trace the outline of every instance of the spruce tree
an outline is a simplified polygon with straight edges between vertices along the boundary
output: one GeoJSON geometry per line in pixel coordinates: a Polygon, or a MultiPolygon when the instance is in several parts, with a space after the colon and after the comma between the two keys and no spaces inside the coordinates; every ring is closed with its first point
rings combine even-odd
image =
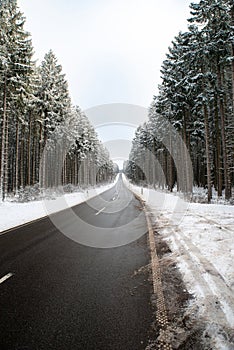
{"type": "Polygon", "coordinates": [[[32,45],[30,35],[24,29],[25,19],[18,8],[16,0],[1,0],[0,5],[0,62],[1,106],[2,133],[1,144],[1,173],[0,184],[1,198],[4,200],[9,188],[12,189],[13,185],[17,187],[15,176],[16,163],[15,146],[14,141],[16,137],[18,123],[22,124],[26,124],[24,113],[28,97],[30,93],[30,80],[33,67],[32,57],[33,53],[32,45]],[[11,178],[9,182],[9,166],[11,166],[11,178]]]}

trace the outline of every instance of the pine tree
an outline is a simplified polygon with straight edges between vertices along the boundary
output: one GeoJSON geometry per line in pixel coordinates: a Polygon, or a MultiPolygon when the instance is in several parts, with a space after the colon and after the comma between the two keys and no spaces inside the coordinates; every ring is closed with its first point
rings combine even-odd
{"type": "MultiPolygon", "coordinates": [[[[126,170],[129,176],[137,182],[140,178],[140,173],[136,166],[139,156],[147,160],[149,149],[157,160],[162,170],[161,175],[157,168],[153,169],[153,183],[163,187],[162,177],[170,191],[177,181],[177,190],[190,193],[192,188],[191,180],[192,176],[190,162],[191,157],[194,176],[194,185],[207,187],[207,198],[210,203],[212,196],[212,186],[216,188],[220,197],[224,186],[226,199],[231,198],[231,187],[234,183],[233,167],[234,140],[233,136],[234,122],[233,108],[234,64],[233,49],[234,43],[233,20],[233,9],[234,5],[232,0],[202,0],[197,3],[191,4],[191,16],[187,33],[179,33],[174,39],[161,69],[162,77],[162,82],[159,88],[159,94],[155,97],[149,109],[149,122],[137,131],[133,144],[126,170]],[[145,137],[146,130],[152,136],[145,137]],[[143,151],[145,144],[147,148],[143,151]]],[[[152,176],[150,175],[146,182],[152,183],[152,176]]]]}
{"type": "Polygon", "coordinates": [[[40,117],[41,122],[40,129],[40,149],[41,171],[41,186],[44,188],[48,186],[48,181],[52,181],[45,172],[46,170],[46,159],[41,157],[46,155],[43,152],[44,149],[47,142],[49,138],[51,143],[53,139],[55,141],[53,134],[58,126],[65,121],[65,120],[71,112],[71,103],[68,89],[68,85],[65,79],[65,76],[62,72],[62,67],[58,64],[57,59],[51,49],[45,56],[43,62],[39,68],[40,80],[40,84],[36,94],[37,102],[37,111],[40,117]]]}
{"type": "MultiPolygon", "coordinates": [[[[228,62],[228,58],[230,55],[230,37],[233,37],[231,26],[231,21],[230,10],[226,1],[209,0],[199,1],[199,4],[191,4],[192,13],[193,17],[188,21],[201,24],[202,28],[200,31],[200,42],[201,44],[199,52],[200,59],[203,64],[201,68],[203,76],[203,86],[206,86],[205,78],[209,76],[216,81],[210,84],[213,96],[215,89],[215,94],[218,101],[221,133],[222,142],[223,164],[224,171],[225,193],[226,200],[231,197],[231,166],[229,160],[229,151],[228,146],[231,136],[228,131],[227,113],[228,111],[227,103],[228,87],[227,75],[225,76],[225,72],[231,68],[228,62]]],[[[204,115],[208,115],[208,107],[204,104],[204,115]]],[[[208,119],[205,125],[207,131],[208,125],[208,119]]]]}
{"type": "Polygon", "coordinates": [[[25,100],[30,92],[30,77],[33,69],[32,56],[32,46],[30,36],[24,29],[25,20],[22,14],[18,9],[16,0],[2,0],[0,3],[0,66],[1,99],[2,103],[1,115],[2,123],[1,156],[1,177],[0,184],[1,198],[4,200],[9,188],[12,188],[14,180],[14,169],[15,155],[12,151],[9,157],[9,149],[14,151],[14,143],[12,143],[16,135],[16,130],[14,126],[18,124],[19,118],[23,123],[25,103],[25,100]],[[9,181],[9,167],[11,164],[11,181],[9,181]]]}

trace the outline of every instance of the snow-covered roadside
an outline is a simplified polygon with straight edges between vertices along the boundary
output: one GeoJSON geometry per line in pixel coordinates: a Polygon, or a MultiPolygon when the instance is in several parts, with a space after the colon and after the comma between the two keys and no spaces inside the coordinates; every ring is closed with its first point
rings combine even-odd
{"type": "Polygon", "coordinates": [[[188,203],[176,195],[131,185],[126,178],[124,180],[127,186],[134,192],[141,196],[154,214],[157,231],[167,242],[172,252],[171,257],[176,260],[185,282],[189,291],[194,295],[193,306],[198,306],[200,315],[207,325],[206,333],[211,337],[213,342],[212,349],[234,349],[233,344],[230,343],[230,336],[234,327],[234,270],[233,266],[234,252],[234,242],[233,238],[234,228],[234,206],[225,205],[188,203]]]}
{"type": "MultiPolygon", "coordinates": [[[[46,216],[48,215],[46,205],[46,201],[40,200],[41,201],[36,201],[24,203],[8,202],[9,201],[3,202],[5,203],[0,202],[0,233],[6,230],[29,222],[46,216]]],[[[83,192],[76,192],[69,194],[64,194],[63,198],[66,200],[61,201],[61,197],[58,197],[54,200],[53,198],[53,208],[55,208],[53,212],[56,212],[81,203],[111,188],[117,182],[118,176],[117,176],[114,182],[109,184],[93,188],[89,188],[83,192]]],[[[51,208],[49,212],[51,215],[51,208]]]]}

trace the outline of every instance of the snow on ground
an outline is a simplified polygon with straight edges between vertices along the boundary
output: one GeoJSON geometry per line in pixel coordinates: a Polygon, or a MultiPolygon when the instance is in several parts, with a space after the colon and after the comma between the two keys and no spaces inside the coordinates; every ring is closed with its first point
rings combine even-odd
{"type": "Polygon", "coordinates": [[[138,187],[133,185],[125,178],[124,180],[126,184],[131,190],[139,195],[144,199],[154,215],[157,230],[167,242],[172,252],[171,256],[176,260],[188,289],[194,296],[193,305],[199,306],[199,314],[207,325],[206,331],[213,340],[212,349],[233,349],[233,346],[228,339],[234,327],[234,270],[233,266],[234,256],[234,241],[233,237],[234,229],[234,206],[226,205],[190,203],[175,194],[167,193],[162,191],[138,187]]]}
{"type": "MultiPolygon", "coordinates": [[[[205,189],[201,187],[194,186],[193,189],[193,195],[192,202],[203,203],[207,203],[207,197],[208,197],[207,193],[207,189],[205,189]]],[[[225,190],[222,191],[222,195],[219,197],[217,192],[213,186],[212,188],[212,196],[211,203],[214,204],[223,204],[230,205],[234,204],[234,202],[233,198],[229,200],[226,200],[225,197],[225,190]]],[[[177,190],[175,189],[174,189],[175,191],[177,190]]]]}
{"type": "Polygon", "coordinates": [[[56,199],[50,200],[43,200],[24,203],[11,202],[9,201],[4,202],[0,202],[0,233],[6,230],[29,222],[48,215],[48,211],[49,209],[49,214],[65,209],[81,203],[109,189],[116,183],[118,176],[117,176],[114,182],[109,184],[97,187],[87,189],[82,192],[76,192],[69,194],[65,194],[60,198],[56,192],[53,196],[57,195],[56,199]],[[48,205],[50,201],[54,205],[48,205]]]}

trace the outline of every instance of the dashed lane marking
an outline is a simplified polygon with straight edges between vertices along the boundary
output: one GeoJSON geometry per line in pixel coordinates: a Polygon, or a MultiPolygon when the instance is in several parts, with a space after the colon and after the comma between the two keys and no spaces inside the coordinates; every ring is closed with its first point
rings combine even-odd
{"type": "Polygon", "coordinates": [[[105,207],[102,208],[102,209],[98,211],[95,215],[97,216],[98,215],[107,208],[105,207]]]}
{"type": "Polygon", "coordinates": [[[13,276],[13,273],[8,273],[7,275],[3,276],[0,280],[0,285],[2,283],[8,279],[13,276]]]}

